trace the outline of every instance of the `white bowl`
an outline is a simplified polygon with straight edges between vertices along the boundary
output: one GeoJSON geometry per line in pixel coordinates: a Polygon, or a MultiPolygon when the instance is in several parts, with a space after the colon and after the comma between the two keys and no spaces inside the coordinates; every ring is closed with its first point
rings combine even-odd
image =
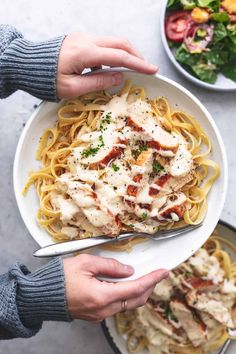
{"type": "MultiPolygon", "coordinates": [[[[117,354],[130,354],[128,350],[127,350],[125,338],[123,335],[119,335],[117,332],[114,317],[110,317],[101,323],[103,332],[114,353],[117,354]]],[[[232,243],[236,246],[236,228],[222,221],[221,220],[217,226],[217,229],[224,238],[232,243]]],[[[228,349],[226,354],[236,354],[236,341],[233,340],[228,349]]],[[[232,253],[232,250],[226,246],[225,248],[227,252],[229,252],[233,260],[236,260],[236,255],[232,253]]],[[[136,354],[147,354],[147,351],[143,351],[136,354]]],[[[211,353],[214,354],[218,354],[219,351],[211,353]]]]}
{"type": "Polygon", "coordinates": [[[212,90],[219,91],[236,91],[236,82],[230,79],[226,78],[223,74],[219,73],[217,76],[217,81],[213,84],[208,83],[203,81],[192,75],[177,61],[174,54],[174,50],[169,47],[166,36],[165,31],[165,25],[166,7],[168,0],[164,0],[163,3],[161,10],[160,22],[161,30],[161,37],[164,48],[170,60],[180,73],[181,73],[188,79],[199,86],[212,90]]]}
{"type": "MultiPolygon", "coordinates": [[[[219,219],[223,206],[225,198],[228,178],[227,162],[225,150],[220,134],[211,116],[198,99],[183,87],[171,80],[159,75],[155,76],[150,76],[133,72],[127,71],[124,74],[125,78],[131,79],[134,84],[145,87],[149,96],[154,97],[161,95],[167,97],[171,105],[178,104],[179,108],[187,112],[196,117],[199,122],[207,133],[212,143],[212,151],[211,158],[219,164],[221,171],[221,175],[214,184],[208,196],[208,200],[209,210],[202,226],[188,234],[179,237],[174,239],[163,241],[149,241],[136,245],[130,253],[107,251],[98,248],[93,250],[93,254],[109,257],[113,257],[122,262],[130,264],[135,267],[135,273],[131,278],[136,278],[158,268],[164,268],[171,269],[188,258],[192,254],[203,244],[212,232],[219,219]]],[[[38,197],[34,188],[31,187],[25,198],[22,194],[23,188],[28,178],[28,174],[30,170],[35,170],[41,166],[39,162],[35,160],[35,154],[39,139],[45,129],[54,125],[57,115],[57,110],[60,104],[56,103],[45,103],[40,104],[27,123],[21,136],[18,145],[15,157],[14,166],[14,186],[17,203],[22,217],[26,226],[33,237],[40,246],[45,246],[53,242],[49,234],[37,224],[35,216],[39,205],[38,197]]]]}

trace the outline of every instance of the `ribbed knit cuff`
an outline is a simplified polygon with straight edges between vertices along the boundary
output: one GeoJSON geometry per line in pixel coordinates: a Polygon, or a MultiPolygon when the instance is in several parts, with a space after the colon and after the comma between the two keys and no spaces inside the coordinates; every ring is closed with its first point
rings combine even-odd
{"type": "Polygon", "coordinates": [[[56,88],[56,83],[58,60],[60,49],[65,36],[61,36],[59,37],[48,41],[35,43],[21,38],[14,39],[5,50],[1,57],[0,67],[1,75],[1,80],[3,80],[5,91],[2,97],[6,97],[10,94],[19,89],[27,92],[41,99],[49,101],[57,101],[56,88]]]}
{"type": "Polygon", "coordinates": [[[20,271],[14,276],[17,276],[17,285],[18,283],[16,299],[19,315],[21,320],[26,327],[33,327],[37,326],[43,322],[51,320],[56,321],[63,321],[70,322],[71,318],[68,311],[66,297],[64,279],[64,272],[61,258],[56,258],[38,270],[29,274],[26,268],[24,272],[20,271]]]}

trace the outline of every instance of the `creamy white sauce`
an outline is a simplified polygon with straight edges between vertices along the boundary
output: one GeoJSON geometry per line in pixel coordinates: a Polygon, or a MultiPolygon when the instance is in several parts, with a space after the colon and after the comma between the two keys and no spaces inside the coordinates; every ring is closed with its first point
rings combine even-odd
{"type": "Polygon", "coordinates": [[[51,201],[54,206],[61,211],[61,219],[62,221],[66,221],[70,220],[74,218],[76,214],[80,212],[80,209],[76,203],[74,203],[74,201],[70,199],[66,199],[62,196],[56,193],[54,193],[53,195],[52,193],[51,201]]]}
{"type": "MultiPolygon", "coordinates": [[[[154,232],[161,221],[166,220],[162,210],[169,207],[184,204],[186,199],[183,193],[177,194],[177,200],[171,202],[170,197],[174,191],[180,190],[189,180],[186,175],[187,180],[181,179],[192,167],[192,158],[183,141],[175,134],[168,133],[162,126],[161,119],[153,115],[151,106],[148,102],[133,98],[132,102],[127,102],[127,93],[119,97],[114,97],[105,105],[101,106],[102,114],[97,123],[97,130],[91,131],[87,126],[78,135],[81,145],[73,149],[68,161],[70,173],[66,173],[58,178],[58,190],[65,196],[54,204],[61,211],[61,219],[69,223],[64,226],[79,225],[79,217],[84,216],[91,226],[95,228],[101,228],[100,232],[111,233],[118,229],[118,219],[125,223],[134,225],[134,229],[139,231],[154,232]],[[153,177],[153,164],[159,155],[167,157],[165,165],[161,169],[157,176],[153,177]],[[172,174],[172,176],[163,186],[159,186],[155,183],[156,179],[165,174],[172,174]],[[159,193],[151,195],[150,188],[154,189],[159,193]],[[136,131],[132,126],[133,122],[141,131],[136,131]],[[140,151],[138,157],[134,158],[136,151],[140,151]],[[161,150],[157,150],[159,144],[163,145],[161,150]],[[155,143],[153,147],[149,142],[155,143]],[[127,120],[131,119],[132,124],[127,120]]],[[[172,212],[171,219],[178,222],[179,218],[177,212],[172,212]]],[[[65,233],[72,235],[73,229],[65,229],[65,233]]]]}
{"type": "Polygon", "coordinates": [[[206,279],[211,280],[216,284],[222,282],[225,274],[218,261],[216,257],[210,256],[206,250],[204,249],[199,249],[194,256],[190,258],[189,263],[206,279]]]}

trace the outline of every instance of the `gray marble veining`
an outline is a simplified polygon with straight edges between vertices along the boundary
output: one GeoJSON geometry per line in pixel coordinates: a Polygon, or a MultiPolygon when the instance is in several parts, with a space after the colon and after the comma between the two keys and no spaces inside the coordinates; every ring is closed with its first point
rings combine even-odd
{"type": "MultiPolygon", "coordinates": [[[[223,213],[222,218],[236,226],[236,165],[235,160],[236,148],[236,114],[235,93],[221,93],[211,92],[193,85],[181,76],[172,66],[164,52],[160,37],[159,19],[161,0],[89,0],[85,1],[79,0],[42,0],[38,1],[22,0],[1,0],[0,7],[0,23],[8,23],[20,29],[28,39],[37,40],[42,40],[65,33],[76,31],[95,33],[99,35],[115,35],[128,38],[144,55],[149,60],[159,65],[160,73],[175,80],[183,85],[199,98],[213,116],[220,130],[226,146],[229,164],[229,190],[223,213]]],[[[34,269],[44,262],[32,258],[32,252],[38,247],[28,233],[19,214],[14,197],[12,181],[12,170],[14,155],[18,140],[24,125],[39,102],[40,101],[22,92],[18,92],[0,103],[0,113],[1,117],[0,134],[0,228],[1,241],[0,262],[0,271],[4,273],[11,264],[17,261],[27,264],[30,269],[34,269]]],[[[39,354],[43,353],[58,354],[107,354],[112,352],[103,335],[99,326],[78,321],[69,324],[59,323],[45,323],[42,330],[36,337],[29,339],[18,339],[0,343],[0,353],[8,354],[12,353],[39,354]]]]}

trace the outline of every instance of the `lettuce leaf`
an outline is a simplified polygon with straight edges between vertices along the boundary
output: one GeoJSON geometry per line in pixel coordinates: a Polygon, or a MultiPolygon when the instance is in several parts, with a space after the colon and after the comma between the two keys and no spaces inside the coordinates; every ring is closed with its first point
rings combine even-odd
{"type": "Polygon", "coordinates": [[[229,37],[235,46],[236,44],[236,24],[232,24],[231,26],[231,24],[227,26],[228,33],[229,37]]]}
{"type": "Polygon", "coordinates": [[[236,55],[233,57],[232,57],[230,61],[225,65],[221,68],[221,70],[224,76],[236,82],[236,55]]]}
{"type": "Polygon", "coordinates": [[[212,13],[211,16],[212,19],[217,22],[222,22],[222,23],[226,22],[230,22],[230,18],[227,12],[220,12],[218,13],[212,13]]]}
{"type": "Polygon", "coordinates": [[[186,10],[190,10],[197,6],[196,1],[194,0],[180,0],[181,4],[182,4],[184,9],[186,10]]]}
{"type": "Polygon", "coordinates": [[[170,9],[174,9],[180,7],[181,3],[180,4],[180,0],[168,0],[167,4],[167,8],[170,9]]]}
{"type": "Polygon", "coordinates": [[[229,52],[224,50],[219,51],[217,48],[215,48],[211,50],[211,51],[203,53],[203,58],[206,60],[204,61],[213,65],[218,66],[224,65],[228,62],[229,58],[229,52]]]}
{"type": "Polygon", "coordinates": [[[227,30],[223,23],[217,23],[214,28],[214,31],[213,42],[216,43],[220,41],[226,37],[227,37],[228,33],[227,34],[227,30]]]}
{"type": "Polygon", "coordinates": [[[198,0],[198,2],[197,2],[199,7],[207,7],[214,11],[214,12],[218,12],[220,7],[220,0],[198,0]]]}
{"type": "Polygon", "coordinates": [[[195,65],[191,67],[191,68],[198,78],[203,81],[208,83],[213,84],[216,82],[217,76],[216,72],[215,71],[216,67],[213,65],[205,64],[203,63],[199,63],[195,65]]]}
{"type": "Polygon", "coordinates": [[[177,61],[178,61],[183,64],[191,66],[195,65],[196,63],[199,59],[199,54],[191,54],[186,48],[184,44],[182,44],[176,51],[176,57],[177,61]]]}

